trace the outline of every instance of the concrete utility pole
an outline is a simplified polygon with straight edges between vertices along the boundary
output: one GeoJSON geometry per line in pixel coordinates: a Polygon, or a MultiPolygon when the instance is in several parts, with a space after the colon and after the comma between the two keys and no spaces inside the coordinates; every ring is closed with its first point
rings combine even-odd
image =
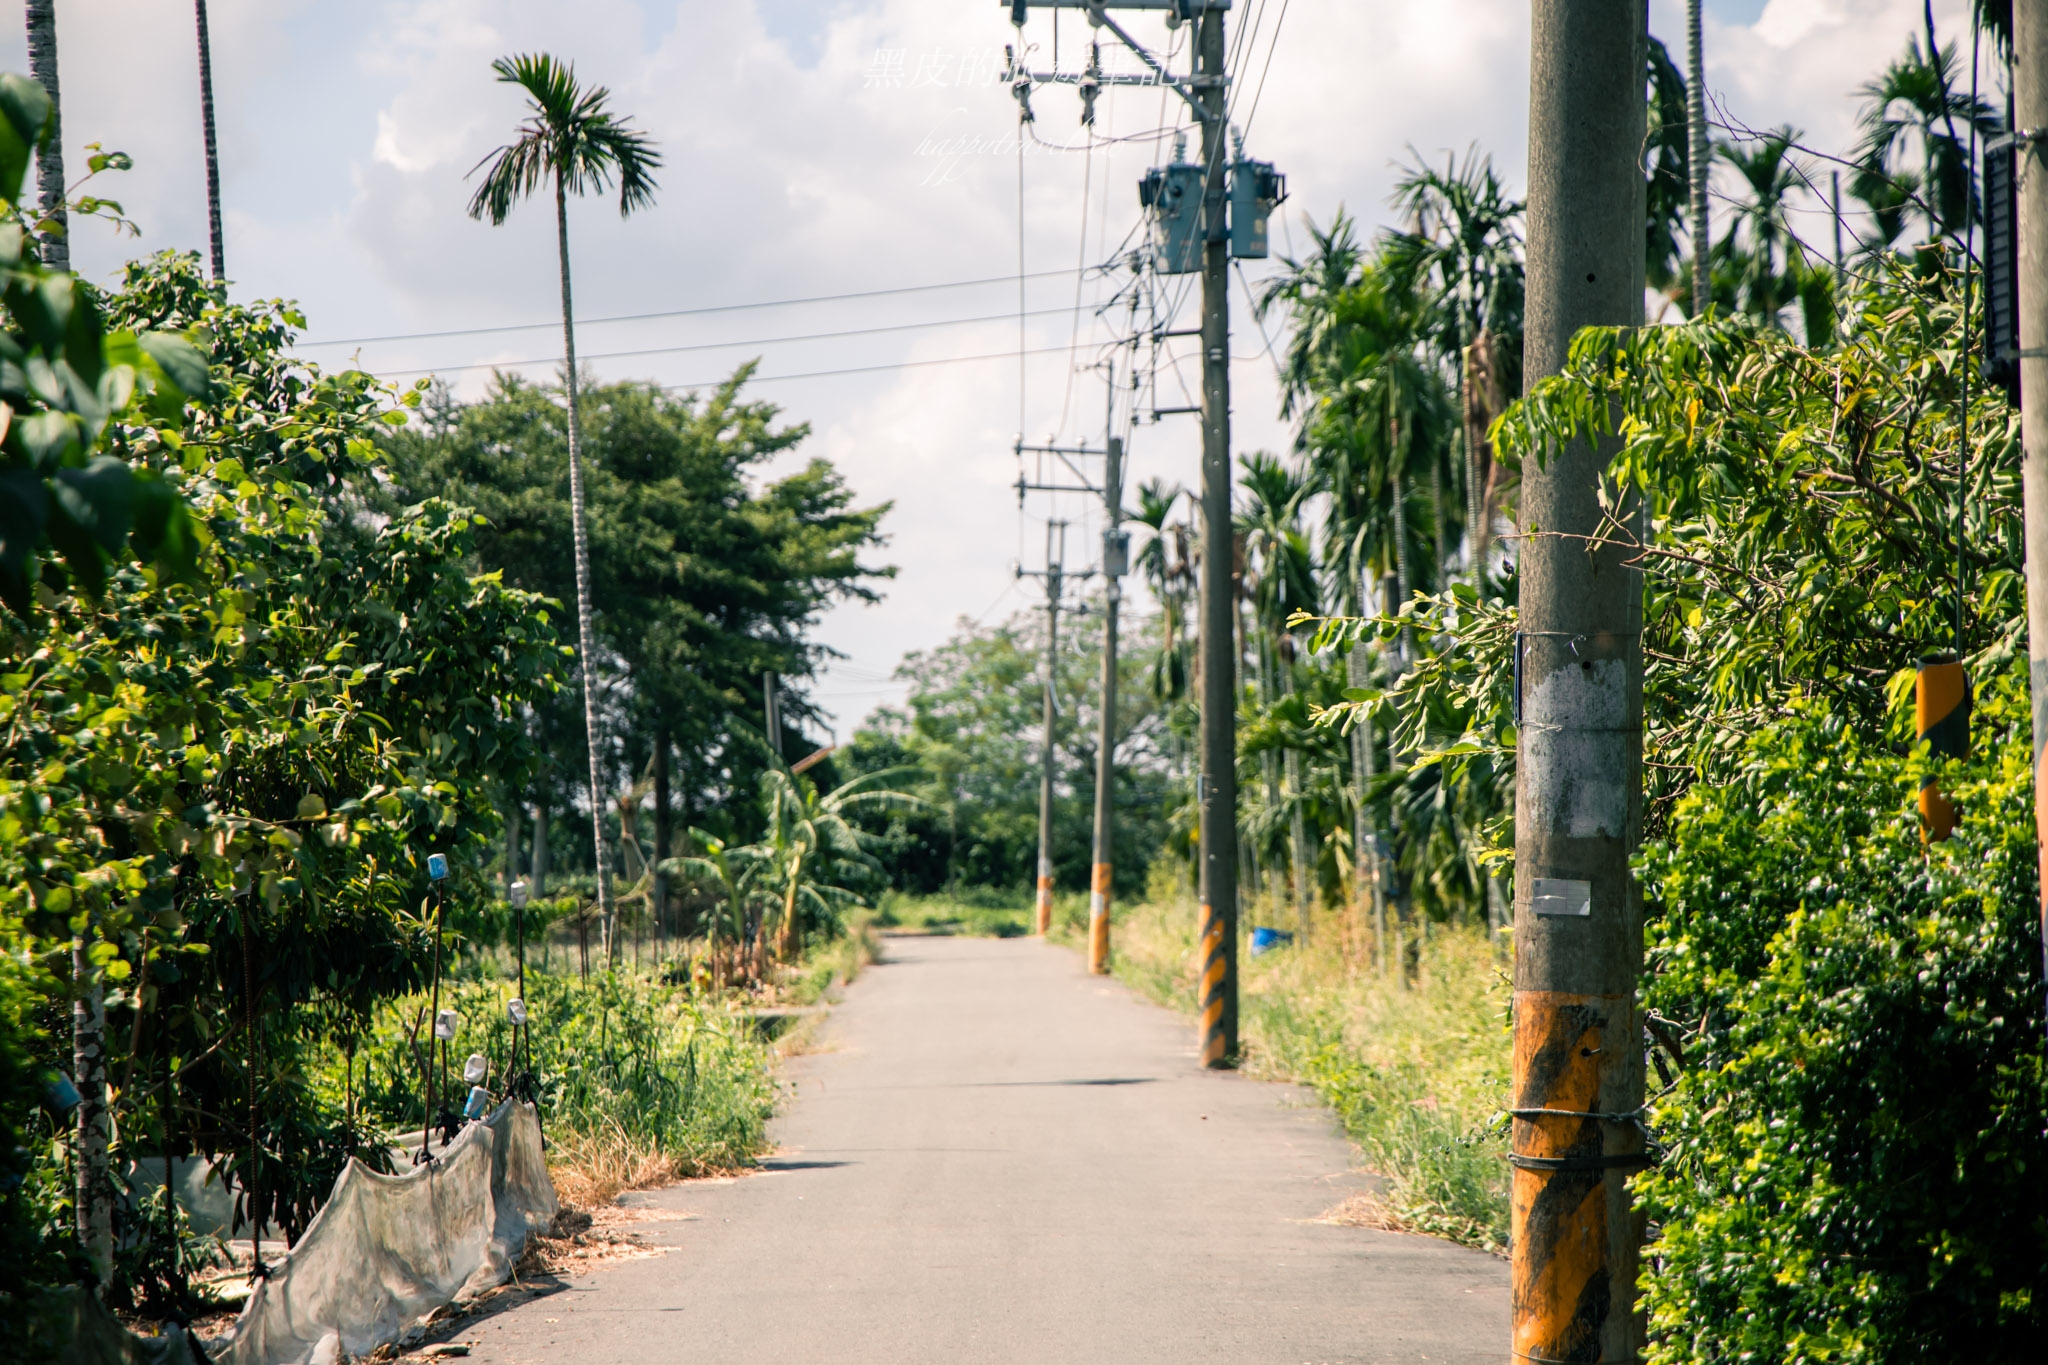
{"type": "Polygon", "coordinates": [[[2048,156],[2044,156],[2044,139],[2048,139],[2048,0],[2016,0],[2013,9],[2013,66],[2018,236],[2018,330],[2023,456],[2023,529],[2027,592],[2037,833],[2041,848],[2041,917],[2044,946],[2044,976],[2048,976],[2048,805],[2040,797],[2048,778],[2043,759],[2048,755],[2048,156]]]}
{"type": "Polygon", "coordinates": [[[1122,439],[1109,436],[1103,490],[1106,518],[1101,565],[1106,579],[1103,656],[1097,753],[1088,963],[1091,974],[1105,974],[1109,971],[1110,919],[1113,880],[1113,817],[1114,749],[1116,740],[1118,620],[1121,590],[1120,581],[1127,568],[1125,542],[1121,528],[1122,439]]]}
{"type": "Polygon", "coordinates": [[[1204,7],[1196,23],[1197,96],[1203,113],[1201,146],[1205,172],[1201,408],[1203,443],[1201,489],[1203,552],[1201,571],[1201,696],[1199,1000],[1202,1062],[1211,1068],[1233,1065],[1238,1052],[1235,713],[1237,701],[1237,664],[1234,626],[1232,495],[1229,410],[1228,241],[1223,228],[1226,139],[1225,35],[1222,10],[1204,7]]]}
{"type": "Polygon", "coordinates": [[[1058,621],[1063,584],[1064,522],[1050,520],[1047,524],[1046,582],[1048,625],[1043,702],[1043,728],[1035,932],[1042,937],[1049,932],[1052,909],[1053,872],[1052,849],[1056,749],[1058,621]],[[1056,557],[1053,540],[1058,533],[1059,549],[1056,557]]]}
{"type": "Polygon", "coordinates": [[[778,678],[774,672],[763,672],[764,714],[764,732],[769,746],[776,760],[782,759],[781,719],[778,692],[778,678]]]}
{"type": "MultiPolygon", "coordinates": [[[[1512,1354],[1518,1360],[1632,1363],[1641,1352],[1634,1305],[1640,1228],[1630,1206],[1626,1177],[1647,1161],[1635,1116],[1643,1102],[1643,1059],[1634,995],[1642,959],[1641,905],[1628,865],[1641,826],[1642,580],[1626,547],[1589,541],[1603,526],[1599,495],[1613,444],[1573,440],[1525,468],[1521,504],[1521,705],[1516,808],[1512,1189],[1512,1354]]],[[[1643,304],[1645,184],[1639,161],[1645,118],[1646,0],[1533,0],[1524,374],[1530,386],[1562,369],[1572,335],[1587,325],[1641,325],[1643,304]]],[[[1641,527],[1640,507],[1620,513],[1641,527]]]]}

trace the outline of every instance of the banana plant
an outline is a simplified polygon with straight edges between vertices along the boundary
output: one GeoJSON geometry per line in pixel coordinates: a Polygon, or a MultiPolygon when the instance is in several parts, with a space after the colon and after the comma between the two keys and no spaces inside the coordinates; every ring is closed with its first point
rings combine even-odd
{"type": "Polygon", "coordinates": [[[692,827],[690,837],[703,850],[702,854],[670,858],[656,865],[663,876],[686,877],[716,884],[723,894],[723,904],[707,921],[707,955],[713,965],[714,978],[719,974],[721,940],[735,948],[749,941],[748,907],[756,886],[768,866],[767,851],[756,845],[732,846],[706,830],[692,827]]]}

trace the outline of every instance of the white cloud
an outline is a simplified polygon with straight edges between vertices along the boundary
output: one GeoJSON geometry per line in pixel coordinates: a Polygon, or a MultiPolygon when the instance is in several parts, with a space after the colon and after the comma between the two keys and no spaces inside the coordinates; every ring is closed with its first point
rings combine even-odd
{"type": "MultiPolygon", "coordinates": [[[[467,218],[470,167],[508,136],[521,115],[517,93],[492,81],[487,62],[506,52],[548,50],[570,59],[658,141],[666,159],[657,207],[621,222],[614,205],[590,199],[571,210],[578,312],[592,317],[1006,276],[1018,263],[1016,157],[997,150],[945,159],[918,151],[935,129],[1008,148],[1015,104],[994,80],[954,84],[964,69],[987,76],[1015,34],[991,0],[391,0],[347,6],[264,0],[213,0],[212,11],[231,273],[241,294],[302,299],[317,338],[551,321],[558,306],[550,205],[526,204],[500,229],[467,218]],[[904,53],[903,85],[865,89],[878,50],[904,53]]],[[[1520,0],[1442,0],[1430,5],[1292,4],[1262,85],[1277,3],[1239,0],[1231,24],[1258,23],[1232,112],[1251,127],[1251,153],[1278,163],[1294,192],[1274,235],[1280,251],[1344,205],[1369,225],[1381,222],[1399,162],[1479,145],[1519,192],[1526,140],[1527,6],[1520,0]]],[[[903,568],[882,606],[835,611],[821,633],[868,680],[1004,597],[1020,536],[1009,448],[1019,425],[1015,364],[1005,361],[932,366],[761,387],[871,501],[894,500],[888,558],[903,568]]],[[[205,219],[190,8],[138,0],[69,0],[60,10],[68,146],[96,139],[135,153],[139,166],[115,192],[146,230],[141,249],[204,247],[205,219]]],[[[1773,0],[1748,24],[1708,20],[1709,81],[1732,112],[1759,128],[1789,121],[1822,146],[1853,140],[1853,90],[1918,31],[1916,0],[1773,0]]],[[[1027,157],[1026,262],[1035,271],[1100,259],[1137,221],[1135,182],[1158,148],[1138,140],[1089,156],[1042,153],[1027,157]]],[[[580,343],[591,354],[1004,314],[1017,306],[1014,283],[975,289],[587,328],[580,343]]],[[[601,374],[678,383],[711,379],[753,353],[782,374],[1001,352],[1016,344],[1014,322],[598,362],[601,374]]],[[[1025,431],[1099,439],[1101,388],[1054,354],[1030,360],[1025,431]]],[[[1271,367],[1236,293],[1235,416],[1240,449],[1282,446],[1271,367]]],[[[551,356],[554,329],[364,348],[366,361],[393,369],[551,356]]],[[[1132,477],[1196,482],[1197,433],[1183,416],[1135,434],[1132,477]]],[[[1099,132],[1130,137],[1175,117],[1161,91],[1122,91],[1105,100],[1099,132]]],[[[1074,140],[1079,100],[1068,87],[1036,93],[1041,138],[1074,140]]],[[[75,254],[82,268],[102,279],[138,246],[83,226],[75,254]]],[[[1071,307],[1073,277],[1033,281],[1029,309],[1071,307]]],[[[1086,26],[1072,13],[1059,23],[1062,64],[1079,65],[1086,26]]],[[[1682,44],[1682,5],[1654,0],[1652,30],[1682,44]]],[[[1065,317],[1030,319],[1027,346],[1063,344],[1065,317]]],[[[1033,12],[1036,66],[1051,61],[1052,18],[1033,12]]],[[[842,733],[869,700],[861,683],[843,689],[842,733]]],[[[0,36],[0,61],[24,67],[19,32],[0,36]]],[[[1945,34],[1960,34],[1961,0],[1935,7],[1945,34]]],[[[1140,16],[1130,26],[1163,44],[1159,20],[1140,16]]]]}

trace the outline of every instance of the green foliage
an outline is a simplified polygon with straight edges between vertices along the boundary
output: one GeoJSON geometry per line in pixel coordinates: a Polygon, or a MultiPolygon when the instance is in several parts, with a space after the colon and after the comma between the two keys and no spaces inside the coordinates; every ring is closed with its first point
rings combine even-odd
{"type": "MultiPolygon", "coordinates": [[[[107,417],[106,442],[171,491],[199,534],[188,576],[115,562],[94,596],[41,587],[42,611],[0,640],[0,938],[0,1030],[45,1068],[69,1063],[51,1024],[64,1014],[74,936],[106,991],[116,1159],[173,1149],[219,1155],[235,1189],[261,1188],[266,1218],[301,1229],[349,1155],[380,1164],[382,1142],[315,1093],[303,1059],[323,1039],[359,1032],[378,1001],[421,980],[431,942],[424,863],[429,850],[450,854],[458,888],[471,887],[499,825],[490,792],[526,778],[536,758],[516,710],[552,694],[566,662],[545,601],[472,569],[474,514],[431,499],[374,521],[359,514],[378,459],[374,438],[417,394],[394,395],[359,371],[326,376],[286,354],[300,318],[285,304],[225,305],[188,256],[140,261],[102,308],[113,326],[202,337],[211,371],[184,387],[207,401],[166,415],[137,402],[107,417]],[[253,1153],[246,1114],[252,1085],[258,1119],[253,1153]]],[[[7,1218],[63,1218],[66,1209],[0,1193],[7,1218]]],[[[11,1090],[0,1123],[19,1133],[32,1110],[11,1090]]]]}
{"type": "Polygon", "coordinates": [[[58,592],[67,580],[48,558],[53,550],[71,580],[93,598],[104,592],[109,568],[136,557],[172,575],[190,575],[199,535],[184,505],[158,470],[132,458],[116,424],[127,418],[152,419],[173,436],[188,399],[207,397],[208,377],[202,355],[187,337],[166,331],[109,329],[101,301],[73,276],[44,268],[29,247],[20,195],[31,153],[52,123],[52,105],[40,82],[10,73],[0,76],[0,301],[7,319],[0,333],[0,600],[20,618],[28,618],[47,561],[58,592]]]}
{"type": "MultiPolygon", "coordinates": [[[[531,1066],[539,1086],[542,1120],[552,1139],[622,1135],[640,1147],[657,1147],[677,1164],[678,1174],[695,1175],[747,1165],[766,1147],[766,1125],[776,1096],[769,1051],[752,1036],[745,1021],[683,988],[663,986],[608,972],[583,981],[528,965],[525,984],[532,1050],[531,1066]]],[[[418,1128],[424,1108],[425,995],[395,998],[382,1004],[354,1064],[363,1077],[356,1094],[387,1131],[418,1128]]],[[[479,971],[443,985],[443,1006],[459,1012],[463,1026],[450,1050],[452,1074],[459,1080],[465,1056],[481,1053],[491,1064],[490,1088],[501,1091],[510,1072],[528,1063],[513,1056],[513,1030],[505,1011],[514,984],[479,971]]],[[[330,1048],[324,1059],[322,1085],[330,1099],[340,1099],[345,1084],[335,1073],[347,1058],[330,1048]]]]}
{"type": "Polygon", "coordinates": [[[1636,1186],[1655,1225],[1647,1287],[1657,1361],[1886,1362],[1946,1358],[2025,1359],[2048,1325],[2039,1272],[2048,1261],[2048,1138],[2041,1121],[2048,1108],[2027,687],[2024,671],[2009,666],[1981,683],[1975,726],[1983,761],[1946,765],[1943,786],[1965,813],[1953,840],[1925,847],[1912,798],[1927,762],[1899,758],[1824,703],[1807,705],[1746,741],[1724,782],[1694,788],[1675,812],[1670,838],[1645,850],[1640,873],[1663,914],[1652,923],[1646,1005],[1684,1026],[1685,1067],[1652,1111],[1665,1159],[1636,1186]]]}
{"type": "MultiPolygon", "coordinates": [[[[880,708],[856,736],[847,763],[855,773],[910,767],[902,789],[919,798],[922,806],[863,815],[856,823],[881,842],[871,845],[895,889],[926,893],[963,886],[1013,887],[1029,885],[1035,877],[1045,649],[1045,619],[1041,611],[1016,616],[1002,626],[987,629],[962,621],[946,645],[907,656],[897,673],[912,684],[904,708],[880,708]]],[[[1113,864],[1121,894],[1143,887],[1146,865],[1164,840],[1169,761],[1160,702],[1146,686],[1157,623],[1120,617],[1116,811],[1118,825],[1113,864]]],[[[1102,660],[1099,602],[1084,616],[1063,612],[1055,674],[1061,713],[1056,733],[1055,876],[1062,886],[1088,886],[1102,660]]]]}
{"type": "MultiPolygon", "coordinates": [[[[1605,534],[1634,549],[1645,572],[1645,778],[1654,836],[1641,868],[1653,944],[1643,992],[1685,1054],[1653,1116],[1669,1159],[1639,1185],[1658,1230],[1647,1283],[1659,1360],[1896,1361],[1970,1352],[2016,1357],[2039,1331],[2036,1271],[2048,1246],[2048,1210],[2038,1192],[2044,1104],[2035,849],[2024,681],[2011,667],[2024,627],[2014,418],[1994,394],[1972,400],[1960,601],[1954,535],[1963,326],[1959,280],[1891,262],[1882,281],[1852,297],[1838,342],[1816,350],[1749,319],[1579,335],[1565,373],[1540,385],[1494,431],[1504,457],[1525,463],[1581,432],[1617,435],[1605,534]],[[1967,810],[1963,835],[1925,850],[1909,802],[1925,760],[1909,759],[1912,662],[1958,639],[1983,696],[1975,724],[1986,762],[1943,776],[1967,810]]],[[[1369,688],[1321,715],[1329,724],[1374,714],[1450,779],[1482,769],[1503,799],[1512,783],[1514,613],[1506,603],[1454,592],[1414,606],[1403,620],[1325,624],[1321,642],[1339,645],[1412,627],[1435,642],[1423,667],[1393,688],[1369,688]]]]}
{"type": "Polygon", "coordinates": [[[469,207],[470,216],[502,225],[514,204],[554,181],[557,197],[605,190],[617,178],[621,216],[651,203],[661,157],[649,138],[606,109],[611,93],[604,87],[581,88],[576,81],[573,66],[544,53],[500,58],[491,63],[499,82],[521,86],[528,98],[529,118],[514,141],[484,159],[491,164],[469,207]]]}

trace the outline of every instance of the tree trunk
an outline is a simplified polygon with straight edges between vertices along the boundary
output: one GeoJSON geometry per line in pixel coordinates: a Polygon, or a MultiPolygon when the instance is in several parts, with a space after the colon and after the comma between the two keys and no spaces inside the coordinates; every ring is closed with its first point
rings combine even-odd
{"type": "Polygon", "coordinates": [[[660,867],[671,855],[671,813],[670,740],[664,726],[656,731],[654,801],[655,869],[652,882],[652,903],[656,937],[656,962],[661,960],[664,929],[668,908],[667,878],[660,867]]]}
{"type": "Polygon", "coordinates": [[[195,5],[209,220],[210,261],[213,282],[218,286],[224,282],[224,251],[215,117],[211,73],[209,26],[205,0],[195,0],[195,5]]]}
{"type": "MultiPolygon", "coordinates": [[[[1711,166],[1704,88],[1701,0],[1687,0],[1688,70],[1688,135],[1690,235],[1692,239],[1692,262],[1691,317],[1703,316],[1711,303],[1708,179],[1711,166]]],[[[1839,200],[1837,206],[1837,253],[1839,257],[1839,200]]]]}
{"type": "MultiPolygon", "coordinates": [[[[1391,482],[1393,527],[1396,555],[1398,601],[1393,605],[1396,611],[1410,599],[1412,586],[1409,564],[1408,541],[1405,513],[1405,494],[1403,480],[1397,463],[1391,482]]],[[[1406,664],[1408,648],[1407,631],[1403,628],[1399,637],[1397,675],[1406,664]]]]}
{"type": "Polygon", "coordinates": [[[73,1062],[80,1099],[76,1122],[76,1224],[79,1239],[103,1286],[112,1270],[111,1184],[108,1154],[109,1134],[105,1061],[105,1019],[104,986],[89,956],[95,935],[90,923],[86,932],[74,941],[73,1062]]]}
{"type": "Polygon", "coordinates": [[[1491,423],[1504,405],[1500,389],[1497,366],[1490,334],[1481,330],[1464,353],[1463,416],[1468,454],[1469,505],[1472,524],[1467,530],[1476,582],[1484,564],[1496,511],[1495,469],[1487,434],[1491,423]]]}
{"type": "Polygon", "coordinates": [[[61,105],[54,0],[27,0],[25,11],[30,74],[44,86],[50,101],[49,123],[42,146],[37,153],[38,212],[40,221],[35,231],[41,260],[50,270],[69,271],[68,232],[61,130],[61,105]]]}
{"type": "Polygon", "coordinates": [[[1434,559],[1431,589],[1440,589],[1445,580],[1445,570],[1447,562],[1447,547],[1442,469],[1442,461],[1432,456],[1430,468],[1430,484],[1434,538],[1434,559]]]}
{"type": "Polygon", "coordinates": [[[798,937],[796,930],[796,904],[804,855],[800,848],[790,868],[789,881],[785,897],[779,954],[784,961],[795,961],[798,937]]]}
{"type": "Polygon", "coordinates": [[[555,188],[558,229],[558,250],[564,339],[571,505],[578,626],[578,655],[589,762],[589,785],[597,907],[608,961],[614,930],[607,884],[607,862],[604,835],[604,805],[600,775],[602,760],[594,681],[596,662],[578,402],[579,392],[574,333],[570,259],[566,217],[566,188],[558,171],[555,188]]]}
{"type": "MultiPolygon", "coordinates": [[[[1290,856],[1293,898],[1299,934],[1303,944],[1307,944],[1312,928],[1312,894],[1314,861],[1307,836],[1303,806],[1301,751],[1291,746],[1284,753],[1284,774],[1290,809],[1290,856]]],[[[1278,658],[1276,649],[1276,668],[1280,681],[1279,691],[1284,697],[1294,692],[1291,669],[1286,660],[1278,658]]]]}
{"type": "Polygon", "coordinates": [[[531,865],[531,893],[534,899],[545,898],[547,891],[547,879],[549,871],[549,848],[548,844],[549,818],[546,805],[542,802],[534,806],[531,865]]]}

